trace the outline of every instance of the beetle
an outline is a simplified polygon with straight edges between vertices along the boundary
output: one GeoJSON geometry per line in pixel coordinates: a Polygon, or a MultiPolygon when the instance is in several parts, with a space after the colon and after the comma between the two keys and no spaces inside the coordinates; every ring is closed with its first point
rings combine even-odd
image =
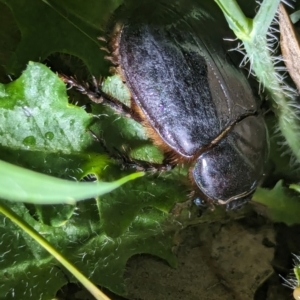
{"type": "Polygon", "coordinates": [[[96,97],[85,91],[93,101],[110,103],[113,108],[141,122],[146,128],[152,140],[170,159],[171,164],[190,164],[189,177],[194,191],[194,197],[211,204],[225,205],[229,209],[238,207],[249,200],[264,176],[264,167],[268,154],[268,137],[265,123],[258,104],[244,75],[231,62],[226,60],[226,52],[210,43],[209,34],[198,36],[188,25],[164,25],[128,19],[116,23],[109,35],[108,49],[111,55],[107,57],[112,63],[111,72],[119,74],[131,93],[131,109],[100,91],[96,97]]]}

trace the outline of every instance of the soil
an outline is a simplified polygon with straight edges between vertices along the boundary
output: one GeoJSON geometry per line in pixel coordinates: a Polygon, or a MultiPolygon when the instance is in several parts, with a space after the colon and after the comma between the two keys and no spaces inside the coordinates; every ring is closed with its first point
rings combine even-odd
{"type": "MultiPolygon", "coordinates": [[[[300,249],[300,226],[287,227],[283,224],[274,224],[253,212],[243,218],[225,223],[218,222],[202,224],[188,227],[179,233],[180,245],[175,249],[178,260],[178,265],[176,269],[172,268],[164,261],[149,255],[136,255],[128,261],[125,277],[128,293],[126,299],[106,291],[107,295],[113,300],[129,299],[134,300],[180,300],[262,300],[293,300],[291,289],[283,286],[283,279],[279,276],[287,277],[293,266],[293,253],[297,254],[298,249],[300,249]]],[[[73,286],[73,296],[66,299],[91,299],[87,292],[73,286]]]]}

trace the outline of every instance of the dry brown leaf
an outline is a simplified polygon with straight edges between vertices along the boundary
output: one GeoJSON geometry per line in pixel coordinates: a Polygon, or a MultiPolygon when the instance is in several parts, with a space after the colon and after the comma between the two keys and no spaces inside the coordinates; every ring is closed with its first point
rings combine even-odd
{"type": "Polygon", "coordinates": [[[297,87],[298,91],[300,91],[300,56],[299,37],[297,33],[296,33],[288,15],[282,3],[279,6],[279,14],[280,36],[280,40],[281,50],[284,60],[286,66],[291,77],[295,83],[297,87]]]}

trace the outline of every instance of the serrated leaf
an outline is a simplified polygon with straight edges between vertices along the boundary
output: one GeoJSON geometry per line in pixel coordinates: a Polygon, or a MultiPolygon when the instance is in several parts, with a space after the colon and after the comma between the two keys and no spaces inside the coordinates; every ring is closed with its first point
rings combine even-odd
{"type": "MultiPolygon", "coordinates": [[[[79,205],[72,221],[58,228],[49,227],[36,222],[28,213],[24,205],[10,204],[10,206],[18,215],[22,215],[25,221],[43,235],[56,248],[97,284],[107,287],[119,294],[124,294],[123,274],[127,260],[134,254],[143,253],[148,253],[159,256],[169,261],[170,264],[175,265],[175,259],[171,251],[172,239],[172,233],[179,227],[178,223],[169,222],[168,230],[163,224],[167,222],[168,215],[157,210],[149,209],[140,211],[138,215],[126,232],[116,238],[112,238],[106,235],[101,228],[97,213],[94,208],[94,204],[90,201],[89,205],[79,205]]],[[[56,261],[24,232],[0,215],[0,234],[4,242],[1,247],[2,256],[0,262],[0,298],[11,299],[20,299],[30,297],[42,299],[51,299],[62,285],[67,282],[65,271],[61,269],[56,261]]],[[[67,274],[71,282],[76,281],[71,275],[67,274]]]]}
{"type": "Polygon", "coordinates": [[[296,195],[293,195],[289,189],[283,186],[283,181],[278,181],[274,188],[270,190],[262,188],[258,188],[255,193],[252,200],[256,202],[265,206],[263,211],[272,221],[277,222],[283,222],[288,225],[299,224],[300,222],[300,214],[299,216],[300,208],[300,197],[296,195]]]}
{"type": "Polygon", "coordinates": [[[163,174],[157,178],[157,176],[147,176],[146,178],[139,180],[138,187],[135,183],[129,184],[119,189],[110,194],[107,194],[101,197],[98,203],[103,230],[111,237],[116,237],[124,233],[137,216],[145,209],[151,207],[167,214],[176,203],[186,200],[187,190],[183,187],[182,182],[185,177],[178,169],[171,173],[163,174]]]}
{"type": "Polygon", "coordinates": [[[80,178],[90,173],[100,174],[102,169],[106,166],[109,160],[108,156],[95,153],[89,151],[95,142],[88,130],[93,118],[83,108],[69,104],[65,85],[55,74],[42,64],[30,62],[20,78],[6,85],[0,83],[0,136],[1,158],[5,160],[47,173],[55,174],[65,177],[69,176],[80,178]]]}
{"type": "MultiPolygon", "coordinates": [[[[186,192],[181,185],[182,175],[178,172],[161,175],[160,179],[153,175],[153,180],[146,179],[141,185],[130,185],[107,197],[103,196],[98,202],[98,211],[93,202],[88,202],[79,206],[72,211],[64,212],[62,219],[59,214],[63,209],[55,216],[56,209],[46,211],[39,219],[59,227],[50,227],[35,221],[23,205],[13,205],[15,211],[40,232],[45,232],[48,240],[68,257],[73,257],[72,261],[97,283],[113,290],[118,293],[124,293],[124,286],[122,277],[127,259],[137,253],[150,253],[166,259],[174,265],[175,261],[171,249],[172,233],[177,227],[178,223],[168,222],[169,217],[167,213],[174,204],[185,199],[186,192]],[[162,225],[166,221],[168,225],[168,231],[164,232],[162,225]],[[178,182],[175,189],[172,184],[174,179],[178,182]],[[89,257],[89,264],[86,263],[85,257],[89,257]],[[82,217],[87,221],[82,223],[82,217]],[[100,251],[104,246],[106,251],[100,251]],[[94,256],[95,249],[99,249],[94,256]],[[66,254],[62,249],[66,249],[66,254]]],[[[9,277],[9,284],[4,277],[3,292],[8,299],[18,295],[24,295],[49,299],[65,282],[60,275],[51,277],[52,272],[57,269],[55,261],[46,253],[37,261],[38,253],[45,253],[33,241],[25,243],[22,239],[20,244],[12,245],[10,250],[15,258],[20,248],[30,246],[26,256],[20,256],[20,260],[11,261],[10,256],[5,256],[8,262],[15,263],[21,266],[21,270],[7,267],[0,264],[4,274],[12,274],[15,280],[9,277]],[[49,288],[43,294],[40,287],[44,284],[49,288]],[[38,285],[34,285],[34,279],[37,275],[40,279],[38,285]],[[47,273],[51,279],[48,284],[47,273]]],[[[121,119],[117,122],[118,117],[110,112],[111,116],[96,124],[99,131],[107,128],[106,132],[113,138],[107,142],[113,144],[118,139],[119,135],[112,136],[112,128],[122,134],[118,143],[124,143],[124,138],[129,140],[135,137],[137,148],[146,143],[151,146],[142,127],[131,120],[121,119]]],[[[34,96],[34,100],[44,98],[44,89],[50,94],[51,90],[54,94],[59,94],[56,84],[60,84],[59,79],[44,66],[32,63],[31,65],[40,68],[50,76],[56,77],[46,87],[37,89],[35,85],[41,84],[41,80],[25,85],[39,91],[34,96]]],[[[103,168],[103,159],[98,162],[96,156],[84,152],[84,145],[81,156],[91,158],[80,161],[81,176],[94,168],[103,168]]],[[[111,167],[106,159],[107,168],[101,174],[110,180],[122,176],[118,167],[111,167]]],[[[82,112],[82,116],[76,119],[79,123],[88,116],[81,108],[67,105],[66,98],[62,97],[64,105],[58,105],[58,110],[62,111],[75,110],[82,112]]],[[[55,106],[51,105],[47,111],[40,111],[40,119],[49,118],[53,113],[55,117],[55,106]]],[[[20,95],[26,94],[23,84],[26,80],[19,79],[15,88],[8,91],[21,90],[20,95]]],[[[38,150],[48,151],[41,137],[38,150]]],[[[4,109],[14,110],[16,101],[12,101],[4,109]]],[[[34,180],[34,186],[36,193],[43,185],[34,180]]],[[[0,251],[5,254],[8,250],[3,243],[0,251]]],[[[86,133],[88,123],[82,125],[82,132],[86,133]]],[[[21,234],[19,230],[13,230],[13,234],[21,234]]],[[[32,154],[36,158],[35,151],[25,151],[32,154]]],[[[45,78],[43,71],[38,77],[45,78]]],[[[23,147],[22,143],[18,142],[16,146],[23,147]]],[[[72,149],[65,149],[73,155],[72,149]]],[[[6,87],[3,91],[8,98],[6,87]]],[[[40,105],[35,100],[34,107],[40,105]]],[[[82,141],[87,147],[90,143],[82,141]]],[[[57,123],[50,123],[56,128],[57,123]]],[[[61,90],[65,92],[64,84],[61,90]]],[[[50,188],[51,194],[55,188],[50,188]]],[[[65,111],[66,119],[69,115],[65,111]]],[[[54,146],[51,151],[56,151],[54,146]]],[[[36,122],[32,124],[33,129],[36,122]]],[[[45,198],[42,192],[41,197],[45,198]]]]}
{"type": "Polygon", "coordinates": [[[23,150],[57,152],[67,153],[78,152],[84,149],[91,140],[91,136],[87,134],[86,129],[91,120],[91,116],[86,113],[83,109],[69,104],[64,83],[52,72],[45,66],[41,64],[30,62],[27,68],[19,79],[6,85],[0,84],[0,141],[2,146],[12,148],[23,150]]]}
{"type": "Polygon", "coordinates": [[[42,1],[38,0],[24,1],[12,1],[0,0],[9,6],[15,18],[21,32],[22,39],[16,51],[12,56],[9,62],[5,62],[7,72],[18,75],[29,60],[45,60],[50,54],[58,52],[71,54],[76,56],[82,60],[92,74],[98,77],[99,75],[107,72],[107,64],[103,61],[104,53],[99,50],[100,44],[97,40],[98,35],[103,34],[98,26],[107,19],[112,11],[117,8],[120,3],[117,1],[110,1],[104,0],[100,1],[89,2],[88,7],[98,7],[99,11],[91,10],[98,14],[98,19],[93,17],[93,26],[90,25],[92,19],[84,18],[82,5],[86,8],[87,4],[80,1],[76,3],[71,2],[62,4],[57,1],[42,1]],[[77,18],[78,14],[81,18],[77,18]]]}

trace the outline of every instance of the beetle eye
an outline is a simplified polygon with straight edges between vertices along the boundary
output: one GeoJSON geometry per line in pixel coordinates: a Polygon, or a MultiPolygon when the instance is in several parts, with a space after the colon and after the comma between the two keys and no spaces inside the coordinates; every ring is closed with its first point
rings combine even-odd
{"type": "Polygon", "coordinates": [[[268,145],[266,145],[266,130],[260,127],[265,125],[262,120],[256,117],[248,117],[235,125],[233,129],[221,142],[202,154],[198,159],[194,168],[193,175],[195,182],[205,195],[216,201],[229,201],[244,197],[254,191],[259,183],[257,179],[261,178],[263,174],[263,170],[267,154],[268,145]]]}
{"type": "Polygon", "coordinates": [[[197,198],[193,200],[194,204],[198,207],[203,208],[207,208],[208,206],[207,202],[202,199],[198,197],[197,198]]]}

